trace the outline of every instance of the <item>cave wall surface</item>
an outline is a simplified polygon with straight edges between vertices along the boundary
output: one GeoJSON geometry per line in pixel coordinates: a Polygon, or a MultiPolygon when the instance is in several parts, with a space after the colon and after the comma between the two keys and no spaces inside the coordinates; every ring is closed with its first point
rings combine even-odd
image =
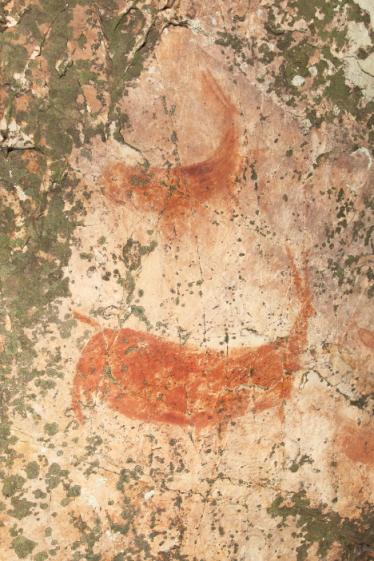
{"type": "Polygon", "coordinates": [[[374,353],[373,306],[374,10],[372,0],[4,0],[0,9],[1,71],[0,98],[0,558],[9,561],[367,561],[374,559],[372,506],[374,450],[372,410],[374,353]]]}

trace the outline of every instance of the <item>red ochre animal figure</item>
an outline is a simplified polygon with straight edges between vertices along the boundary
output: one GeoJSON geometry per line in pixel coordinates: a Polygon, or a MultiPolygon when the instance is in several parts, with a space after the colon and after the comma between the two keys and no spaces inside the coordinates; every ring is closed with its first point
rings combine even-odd
{"type": "Polygon", "coordinates": [[[248,347],[232,349],[227,355],[215,350],[206,350],[180,345],[151,334],[128,329],[104,329],[92,337],[84,349],[77,365],[73,391],[73,408],[79,421],[83,421],[82,402],[92,405],[92,396],[96,394],[111,408],[129,418],[146,422],[170,424],[195,427],[198,431],[210,425],[225,425],[232,419],[245,414],[251,403],[257,412],[280,404],[291,395],[292,376],[300,367],[300,358],[306,346],[309,317],[315,313],[312,305],[306,263],[302,277],[298,271],[293,259],[289,253],[292,275],[297,295],[301,306],[288,336],[256,348],[248,347]]]}
{"type": "Polygon", "coordinates": [[[135,166],[131,166],[121,162],[109,162],[103,172],[101,179],[104,194],[113,203],[132,207],[142,212],[155,212],[161,217],[160,229],[169,234],[177,222],[185,225],[185,215],[198,214],[203,204],[213,197],[228,197],[235,198],[235,174],[240,162],[236,119],[238,111],[209,72],[202,72],[203,97],[211,108],[217,108],[222,115],[222,135],[218,146],[208,159],[188,165],[178,165],[170,168],[135,166]]]}

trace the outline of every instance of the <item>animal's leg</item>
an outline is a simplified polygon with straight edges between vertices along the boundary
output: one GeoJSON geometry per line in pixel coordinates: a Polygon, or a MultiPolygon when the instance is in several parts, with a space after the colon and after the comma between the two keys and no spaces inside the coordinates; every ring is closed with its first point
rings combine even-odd
{"type": "MultiPolygon", "coordinates": [[[[260,411],[282,405],[284,400],[290,397],[292,388],[292,380],[290,376],[283,376],[281,380],[277,384],[267,391],[264,397],[255,401],[254,410],[256,411],[260,411]]],[[[280,411],[280,415],[283,415],[282,411],[280,411]]]]}
{"type": "Polygon", "coordinates": [[[114,330],[106,330],[93,336],[84,349],[77,365],[76,373],[73,384],[72,399],[72,407],[79,421],[83,422],[84,418],[82,413],[81,402],[82,396],[87,403],[91,400],[92,394],[96,392],[99,388],[100,383],[105,373],[105,368],[107,361],[108,350],[115,335],[114,330]]]}

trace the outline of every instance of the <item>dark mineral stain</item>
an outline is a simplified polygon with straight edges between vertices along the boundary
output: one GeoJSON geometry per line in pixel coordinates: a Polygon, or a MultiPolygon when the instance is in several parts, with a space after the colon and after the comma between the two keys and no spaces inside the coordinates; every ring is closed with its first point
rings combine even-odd
{"type": "Polygon", "coordinates": [[[94,335],[84,349],[78,362],[73,391],[73,407],[79,420],[83,420],[81,400],[89,401],[95,392],[113,409],[132,419],[183,426],[192,425],[198,430],[210,425],[225,424],[231,419],[245,414],[251,404],[258,411],[276,406],[290,396],[292,387],[292,374],[300,368],[300,357],[307,343],[308,318],[315,313],[312,305],[306,266],[303,279],[290,256],[292,273],[298,298],[301,306],[288,336],[256,348],[246,347],[234,349],[227,356],[215,350],[202,351],[197,348],[183,346],[151,334],[124,328],[119,330],[105,329],[94,335]],[[253,396],[255,391],[263,392],[263,396],[258,399],[253,396]]]}

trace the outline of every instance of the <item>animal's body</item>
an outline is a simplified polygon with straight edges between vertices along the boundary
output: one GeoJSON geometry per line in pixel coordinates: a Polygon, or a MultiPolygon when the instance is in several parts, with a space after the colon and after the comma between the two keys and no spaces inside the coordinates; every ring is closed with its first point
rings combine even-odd
{"type": "Polygon", "coordinates": [[[314,312],[311,302],[306,269],[304,280],[291,259],[292,271],[296,290],[301,306],[288,337],[255,348],[249,347],[232,349],[227,355],[215,350],[201,350],[166,340],[152,334],[125,328],[117,330],[105,329],[94,335],[84,349],[78,363],[73,392],[73,406],[78,418],[83,419],[81,400],[89,402],[96,393],[113,409],[132,419],[180,425],[190,425],[199,430],[209,425],[226,424],[230,419],[244,415],[251,403],[256,410],[272,407],[289,397],[292,389],[292,375],[300,368],[300,357],[305,349],[307,339],[308,319],[314,312]],[[262,393],[262,397],[255,396],[256,388],[262,393]]]}
{"type": "Polygon", "coordinates": [[[186,165],[178,165],[168,168],[154,166],[146,167],[139,165],[133,166],[120,162],[110,162],[106,167],[101,178],[104,194],[113,204],[125,206],[143,212],[154,212],[161,218],[160,227],[168,235],[177,222],[185,225],[185,218],[200,212],[201,206],[214,197],[235,197],[235,174],[240,164],[236,118],[238,111],[210,74],[206,72],[202,76],[203,89],[208,103],[217,106],[222,114],[223,130],[218,146],[206,160],[186,165]]]}

